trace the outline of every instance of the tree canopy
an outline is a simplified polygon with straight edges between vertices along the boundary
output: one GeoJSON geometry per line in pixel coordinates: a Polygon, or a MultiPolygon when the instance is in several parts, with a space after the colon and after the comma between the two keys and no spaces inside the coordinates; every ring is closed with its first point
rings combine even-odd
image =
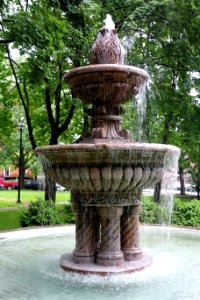
{"type": "MultiPolygon", "coordinates": [[[[89,58],[91,45],[107,13],[111,14],[116,25],[117,30],[127,52],[126,63],[144,68],[151,74],[151,86],[147,95],[146,116],[143,121],[143,138],[149,142],[170,143],[179,146],[191,161],[191,166],[198,166],[200,135],[199,127],[200,121],[199,107],[200,59],[200,41],[199,19],[200,11],[198,0],[120,0],[105,1],[101,0],[86,0],[14,1],[5,0],[0,2],[0,10],[1,16],[0,25],[0,61],[2,66],[0,74],[0,124],[0,144],[11,133],[13,126],[12,109],[16,104],[22,109],[25,116],[30,142],[34,150],[38,145],[51,144],[56,144],[60,142],[73,142],[84,131],[85,108],[79,99],[75,99],[73,94],[67,85],[63,83],[64,72],[72,68],[89,64],[89,58]],[[18,49],[19,57],[13,57],[13,49],[18,49]]],[[[131,126],[130,121],[125,119],[126,125],[131,126]]]]}

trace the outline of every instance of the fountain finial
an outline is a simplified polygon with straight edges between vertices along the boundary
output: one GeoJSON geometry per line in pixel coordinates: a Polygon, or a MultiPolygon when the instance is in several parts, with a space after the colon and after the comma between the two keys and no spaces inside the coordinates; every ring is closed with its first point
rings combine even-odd
{"type": "Polygon", "coordinates": [[[108,30],[115,30],[115,24],[112,19],[112,16],[110,14],[106,14],[106,19],[104,20],[105,26],[108,30]]]}
{"type": "Polygon", "coordinates": [[[106,25],[99,30],[97,38],[92,47],[91,54],[91,64],[123,64],[123,60],[125,51],[120,41],[117,36],[115,28],[115,25],[110,14],[108,14],[107,13],[105,21],[104,19],[105,24],[106,25]]]}

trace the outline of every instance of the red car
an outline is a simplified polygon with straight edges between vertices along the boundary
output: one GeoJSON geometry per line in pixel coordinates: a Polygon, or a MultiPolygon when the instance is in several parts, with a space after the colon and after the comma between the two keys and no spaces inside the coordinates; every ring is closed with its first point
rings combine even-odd
{"type": "Polygon", "coordinates": [[[18,186],[18,181],[5,181],[4,179],[0,178],[0,185],[3,185],[4,187],[4,189],[8,189],[9,190],[13,189],[17,184],[18,186]]]}

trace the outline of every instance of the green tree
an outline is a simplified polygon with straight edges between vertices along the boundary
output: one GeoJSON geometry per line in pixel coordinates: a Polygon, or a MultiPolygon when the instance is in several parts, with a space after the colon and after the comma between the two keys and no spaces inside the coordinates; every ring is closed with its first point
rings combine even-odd
{"type": "MultiPolygon", "coordinates": [[[[88,62],[89,45],[92,39],[93,25],[94,20],[88,14],[96,13],[96,11],[89,1],[87,3],[80,1],[74,6],[67,2],[66,5],[66,12],[62,11],[55,1],[51,7],[46,1],[32,1],[30,5],[26,3],[18,5],[19,1],[16,1],[16,8],[8,10],[2,9],[1,33],[5,51],[7,55],[15,81],[18,97],[24,109],[30,140],[33,149],[42,144],[58,144],[60,136],[66,137],[66,132],[74,115],[77,121],[76,124],[81,123],[80,104],[74,99],[73,95],[63,82],[64,71],[88,62]],[[13,46],[19,50],[21,57],[19,62],[14,61],[8,42],[13,41],[13,46]],[[80,20],[74,17],[82,16],[80,20]]],[[[51,187],[55,184],[48,178],[48,173],[46,173],[46,178],[48,183],[45,196],[46,199],[55,199],[55,188],[51,187]]],[[[68,135],[68,140],[73,140],[73,136],[68,135]]]]}
{"type": "MultiPolygon", "coordinates": [[[[19,129],[17,123],[14,129],[13,127],[13,130],[10,136],[2,146],[1,153],[0,161],[0,165],[6,169],[8,165],[12,165],[15,169],[19,168],[20,150],[20,134],[19,129]]],[[[22,133],[23,137],[22,141],[21,160],[21,169],[22,171],[21,178],[19,178],[19,182],[21,183],[21,188],[24,188],[26,172],[26,170],[30,169],[33,176],[36,176],[41,169],[41,165],[36,157],[36,156],[32,149],[30,142],[28,138],[28,134],[26,126],[24,126],[22,133]]]]}
{"type": "MultiPolygon", "coordinates": [[[[64,71],[77,66],[88,64],[89,60],[89,49],[98,29],[102,26],[102,21],[108,12],[113,16],[119,35],[122,39],[127,52],[127,63],[147,69],[151,76],[152,83],[147,103],[147,117],[144,121],[146,140],[150,142],[171,143],[182,147],[185,151],[189,150],[183,138],[190,135],[190,126],[186,126],[193,115],[192,110],[196,105],[190,93],[193,88],[199,91],[199,81],[195,79],[194,72],[199,73],[200,58],[199,43],[199,9],[198,0],[147,0],[139,0],[83,1],[79,0],[69,1],[62,1],[50,0],[47,5],[47,1],[32,1],[29,6],[28,1],[21,5],[16,0],[16,5],[12,7],[12,1],[4,1],[1,7],[2,25],[1,40],[8,57],[12,71],[14,75],[19,97],[24,108],[30,139],[33,149],[38,145],[45,144],[55,144],[61,141],[72,141],[75,136],[74,128],[79,124],[83,125],[83,112],[82,104],[73,98],[73,94],[62,82],[64,71]],[[13,40],[14,47],[20,50],[21,60],[16,63],[12,59],[8,45],[13,40]],[[70,137],[69,131],[73,132],[70,137]]],[[[79,135],[84,126],[80,126],[78,131],[79,135]]],[[[192,148],[189,156],[192,157],[192,148]]]]}
{"type": "MultiPolygon", "coordinates": [[[[181,147],[177,132],[182,129],[186,118],[191,118],[190,107],[193,103],[193,97],[190,95],[191,89],[195,87],[192,77],[193,73],[198,70],[199,62],[199,44],[194,40],[194,36],[198,37],[200,33],[197,27],[199,8],[197,1],[172,1],[138,1],[139,5],[134,11],[132,15],[135,24],[134,28],[135,34],[134,42],[130,48],[128,55],[128,60],[134,65],[138,65],[147,69],[151,75],[151,79],[153,83],[151,89],[152,94],[148,103],[147,109],[148,118],[146,123],[147,129],[149,133],[147,137],[149,142],[171,143],[181,147]],[[188,15],[191,26],[189,26],[185,19],[186,14],[188,22],[188,15]]],[[[157,186],[156,200],[159,202],[160,192],[160,182],[157,186]]],[[[187,133],[189,135],[189,127],[187,133]]]]}
{"type": "Polygon", "coordinates": [[[11,80],[11,73],[8,65],[4,58],[4,54],[1,47],[0,48],[0,62],[1,66],[0,75],[0,147],[4,144],[6,139],[11,135],[12,129],[14,125],[12,119],[12,113],[11,109],[12,107],[15,103],[15,98],[9,94],[12,89],[11,80]]]}

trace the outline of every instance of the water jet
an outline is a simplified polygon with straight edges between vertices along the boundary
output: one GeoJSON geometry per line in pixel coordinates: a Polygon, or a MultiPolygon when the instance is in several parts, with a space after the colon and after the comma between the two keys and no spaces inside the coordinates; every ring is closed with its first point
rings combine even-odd
{"type": "Polygon", "coordinates": [[[179,149],[174,146],[157,144],[137,143],[132,140],[131,134],[127,129],[121,128],[121,115],[123,111],[121,105],[135,96],[148,80],[149,76],[147,72],[139,68],[123,65],[123,48],[117,36],[116,31],[105,26],[100,29],[97,39],[92,47],[91,58],[92,65],[76,68],[66,73],[64,79],[70,86],[74,95],[78,97],[83,101],[92,105],[89,113],[91,120],[91,127],[85,135],[80,143],[69,145],[60,145],[39,147],[35,150],[43,163],[48,166],[48,172],[51,178],[71,191],[71,201],[76,220],[76,245],[72,255],[62,255],[60,263],[63,270],[78,272],[86,274],[90,273],[100,275],[129,273],[143,269],[150,265],[152,260],[150,255],[141,250],[139,243],[139,218],[142,202],[141,197],[143,189],[153,185],[161,179],[166,168],[172,173],[172,166],[179,156],[179,149]]]}

